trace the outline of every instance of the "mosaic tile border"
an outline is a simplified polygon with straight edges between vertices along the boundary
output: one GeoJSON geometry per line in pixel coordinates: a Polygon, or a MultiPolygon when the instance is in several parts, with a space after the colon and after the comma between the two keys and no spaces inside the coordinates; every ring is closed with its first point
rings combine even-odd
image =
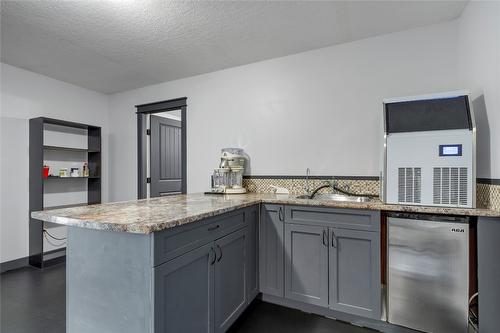
{"type": "MultiPolygon", "coordinates": [[[[260,178],[252,177],[243,179],[243,184],[249,192],[264,193],[269,193],[273,192],[271,186],[272,185],[287,188],[291,194],[296,195],[306,194],[306,181],[305,177],[301,178],[260,178]]],[[[357,194],[363,194],[378,195],[380,186],[378,180],[350,179],[344,178],[336,178],[339,187],[348,190],[357,194]]],[[[311,177],[309,180],[309,189],[312,190],[331,181],[333,177],[311,177]]],[[[320,193],[331,193],[331,188],[327,188],[320,190],[320,193]]]]}
{"type": "MultiPolygon", "coordinates": [[[[260,193],[269,193],[273,192],[271,185],[287,188],[292,195],[298,195],[305,194],[306,183],[305,176],[245,176],[243,180],[243,185],[249,192],[260,193]]],[[[496,210],[500,210],[500,183],[495,179],[488,180],[482,179],[478,179],[476,190],[476,207],[496,210]]],[[[380,182],[377,177],[345,177],[335,177],[340,187],[357,194],[361,194],[380,195],[380,182]]],[[[334,178],[330,176],[315,176],[309,178],[309,186],[311,190],[325,184],[334,178]]],[[[331,188],[320,189],[320,193],[331,193],[331,188]]]]}

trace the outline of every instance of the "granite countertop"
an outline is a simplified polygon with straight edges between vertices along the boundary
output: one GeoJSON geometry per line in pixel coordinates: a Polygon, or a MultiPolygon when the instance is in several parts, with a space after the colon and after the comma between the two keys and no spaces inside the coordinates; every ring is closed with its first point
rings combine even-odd
{"type": "Polygon", "coordinates": [[[74,226],[91,229],[147,234],[169,228],[190,223],[238,209],[261,203],[282,204],[359,209],[454,215],[500,217],[500,211],[485,209],[474,209],[395,205],[385,204],[378,200],[360,203],[356,202],[343,202],[328,200],[318,200],[298,199],[294,196],[269,194],[248,193],[239,195],[217,195],[189,194],[130,201],[33,212],[31,216],[36,219],[68,226],[74,226]]]}

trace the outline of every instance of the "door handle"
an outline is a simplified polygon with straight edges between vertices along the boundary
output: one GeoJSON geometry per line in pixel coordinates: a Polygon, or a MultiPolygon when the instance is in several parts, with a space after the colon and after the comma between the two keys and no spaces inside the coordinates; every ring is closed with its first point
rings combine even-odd
{"type": "Polygon", "coordinates": [[[332,243],[331,241],[332,247],[336,248],[337,247],[336,240],[336,236],[333,230],[332,231],[332,243]]]}
{"type": "Polygon", "coordinates": [[[282,205],[281,207],[280,205],[279,209],[278,214],[279,212],[279,220],[282,221],[284,220],[283,217],[282,205]]]}
{"type": "Polygon", "coordinates": [[[213,257],[210,261],[210,265],[213,265],[215,263],[216,259],[217,256],[215,251],[213,247],[210,248],[210,254],[208,254],[212,257],[213,257]]]}
{"type": "Polygon", "coordinates": [[[211,231],[212,231],[217,229],[221,226],[218,224],[217,225],[210,227],[206,230],[211,231]]]}
{"type": "Polygon", "coordinates": [[[323,244],[323,245],[328,247],[328,242],[329,244],[328,238],[328,234],[326,230],[323,230],[322,240],[323,244]]]}
{"type": "Polygon", "coordinates": [[[218,256],[217,262],[221,262],[220,261],[222,258],[222,251],[221,247],[217,244],[216,246],[220,253],[219,258],[218,256]]]}

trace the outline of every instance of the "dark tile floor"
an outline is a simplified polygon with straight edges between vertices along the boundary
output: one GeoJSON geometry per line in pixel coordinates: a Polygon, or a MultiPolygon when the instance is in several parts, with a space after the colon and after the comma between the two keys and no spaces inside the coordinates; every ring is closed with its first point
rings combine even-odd
{"type": "Polygon", "coordinates": [[[1,298],[0,319],[1,324],[0,332],[5,333],[29,333],[33,332],[46,333],[65,333],[65,264],[58,265],[41,270],[27,267],[12,271],[6,272],[0,275],[1,292],[0,297],[1,298]]]}
{"type": "MultiPolygon", "coordinates": [[[[24,268],[0,274],[1,293],[0,322],[0,332],[5,333],[61,333],[65,332],[65,264],[61,264],[42,270],[38,270],[31,268],[24,268]]],[[[318,333],[366,333],[374,331],[350,325],[345,323],[267,303],[255,301],[244,314],[233,326],[230,331],[239,333],[256,332],[263,333],[270,332],[277,333],[282,332],[293,333],[297,332],[318,333]]]]}
{"type": "Polygon", "coordinates": [[[247,310],[244,314],[233,326],[230,330],[231,333],[248,333],[252,332],[265,333],[359,333],[376,333],[376,331],[351,325],[346,323],[307,313],[297,310],[291,309],[268,303],[259,301],[255,301],[247,310]]]}

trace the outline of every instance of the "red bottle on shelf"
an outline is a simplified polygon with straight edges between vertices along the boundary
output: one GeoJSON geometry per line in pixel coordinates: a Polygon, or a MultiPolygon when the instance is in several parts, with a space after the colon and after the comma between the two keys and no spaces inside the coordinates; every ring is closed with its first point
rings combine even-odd
{"type": "Polygon", "coordinates": [[[48,178],[49,174],[49,166],[44,165],[43,168],[43,178],[48,178]]]}

